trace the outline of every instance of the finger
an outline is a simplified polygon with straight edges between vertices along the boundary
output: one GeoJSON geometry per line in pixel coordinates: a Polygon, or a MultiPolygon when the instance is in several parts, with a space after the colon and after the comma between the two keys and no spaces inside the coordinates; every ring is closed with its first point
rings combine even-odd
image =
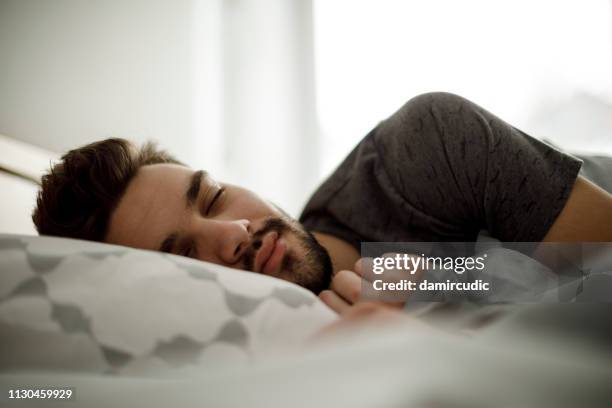
{"type": "Polygon", "coordinates": [[[349,304],[337,294],[330,290],[324,290],[319,294],[319,298],[329,307],[334,311],[339,314],[343,314],[350,310],[351,305],[349,304]]]}
{"type": "Polygon", "coordinates": [[[363,258],[355,264],[355,269],[363,276],[371,275],[373,277],[371,286],[364,285],[361,298],[362,300],[367,300],[384,302],[393,307],[401,307],[407,300],[411,293],[409,288],[400,288],[410,282],[418,282],[420,274],[411,274],[412,268],[415,264],[411,261],[417,256],[411,254],[389,253],[385,253],[377,259],[378,266],[384,266],[383,272],[374,274],[374,259],[370,258],[363,258]]]}
{"type": "MultiPolygon", "coordinates": [[[[373,258],[365,257],[358,260],[354,265],[354,269],[357,274],[366,281],[372,283],[376,280],[382,280],[386,282],[398,282],[404,279],[413,279],[419,275],[410,274],[410,270],[406,270],[394,266],[390,268],[385,268],[382,273],[374,273],[374,267],[373,269],[374,260],[373,258]]],[[[385,253],[380,257],[381,259],[392,258],[398,254],[390,253],[385,253]]],[[[408,257],[412,257],[412,255],[407,255],[408,257]]]]}
{"type": "Polygon", "coordinates": [[[363,271],[363,263],[368,261],[369,260],[373,259],[371,258],[366,258],[364,257],[357,260],[354,265],[354,271],[361,276],[361,275],[363,271]]]}
{"type": "Polygon", "coordinates": [[[419,256],[414,254],[394,253],[385,253],[382,257],[389,258],[395,258],[399,257],[400,260],[398,264],[391,268],[385,270],[384,274],[380,275],[388,282],[398,282],[402,280],[408,280],[419,281],[423,271],[423,264],[419,256]]]}
{"type": "Polygon", "coordinates": [[[350,304],[353,304],[359,301],[362,289],[362,279],[355,272],[348,270],[341,270],[333,278],[330,288],[350,304]]]}
{"type": "Polygon", "coordinates": [[[378,277],[373,273],[373,259],[369,257],[365,257],[359,259],[354,265],[354,269],[355,273],[361,277],[369,282],[374,282],[372,281],[378,277]]]}
{"type": "MultiPolygon", "coordinates": [[[[376,290],[373,283],[368,283],[363,285],[360,303],[365,302],[374,302],[381,303],[394,308],[399,308],[403,307],[410,294],[408,291],[384,290],[376,290]]],[[[378,284],[380,284],[379,280],[378,284]]]]}

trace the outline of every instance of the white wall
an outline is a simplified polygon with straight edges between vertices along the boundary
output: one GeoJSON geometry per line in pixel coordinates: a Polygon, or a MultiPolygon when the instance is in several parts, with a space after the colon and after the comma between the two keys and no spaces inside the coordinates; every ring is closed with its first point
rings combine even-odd
{"type": "Polygon", "coordinates": [[[319,182],[320,170],[318,155],[319,138],[315,110],[312,17],[312,2],[304,0],[236,0],[223,3],[223,68],[224,100],[223,131],[226,141],[223,153],[227,169],[226,178],[238,184],[256,187],[257,191],[265,192],[267,197],[296,215],[319,182]]]}
{"type": "Polygon", "coordinates": [[[113,136],[125,137],[139,141],[150,138],[156,139],[186,161],[193,161],[195,153],[191,147],[194,137],[191,105],[192,95],[192,72],[191,1],[147,0],[0,0],[0,133],[59,152],[96,140],[113,136]]]}
{"type": "Polygon", "coordinates": [[[318,137],[315,114],[312,15],[311,0],[0,0],[0,133],[59,152],[93,141],[113,136],[125,137],[139,141],[152,138],[192,166],[209,170],[215,177],[251,188],[296,215],[319,180],[318,137]]]}
{"type": "Polygon", "coordinates": [[[552,139],[566,148],[612,153],[612,16],[610,0],[536,0],[438,0],[416,1],[392,0],[315,0],[317,107],[327,149],[322,152],[323,168],[328,172],[373,126],[396,110],[412,96],[429,91],[447,91],[460,94],[480,104],[502,118],[534,136],[552,139]]]}

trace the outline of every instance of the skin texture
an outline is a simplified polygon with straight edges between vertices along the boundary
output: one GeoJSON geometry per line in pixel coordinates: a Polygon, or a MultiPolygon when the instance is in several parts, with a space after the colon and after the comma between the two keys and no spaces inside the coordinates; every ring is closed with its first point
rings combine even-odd
{"type": "MultiPolygon", "coordinates": [[[[194,170],[179,165],[167,164],[143,166],[130,184],[111,217],[106,242],[144,249],[157,250],[170,233],[177,234],[176,246],[170,252],[222,265],[267,274],[301,284],[311,278],[308,274],[317,267],[304,243],[304,233],[299,224],[273,205],[250,191],[237,186],[221,183],[205,174],[201,181],[201,190],[193,205],[187,205],[185,198],[194,170]],[[281,263],[272,270],[263,271],[257,260],[258,247],[255,243],[258,231],[263,231],[269,218],[281,218],[292,224],[292,228],[283,232],[281,236],[285,251],[284,258],[290,257],[294,260],[290,265],[298,270],[282,270],[289,264],[281,263]],[[247,255],[250,250],[252,257],[250,264],[247,255]]],[[[364,303],[361,292],[364,276],[358,250],[335,236],[314,232],[316,239],[328,252],[334,269],[329,289],[324,290],[330,282],[320,279],[310,287],[335,312],[352,316],[372,315],[372,308],[383,307],[387,310],[401,307],[402,303],[364,303]],[[357,313],[351,311],[358,305],[357,313]]],[[[612,241],[612,196],[581,177],[577,181],[565,207],[545,238],[545,241],[612,241]]]]}
{"type": "Polygon", "coordinates": [[[557,219],[544,238],[542,242],[612,242],[612,195],[586,179],[579,176],[573,187],[571,194],[557,219]]]}
{"type": "Polygon", "coordinates": [[[105,242],[145,249],[158,250],[161,244],[170,233],[179,232],[181,236],[190,237],[191,246],[186,242],[179,242],[178,247],[170,252],[232,267],[242,267],[239,259],[249,243],[249,234],[262,227],[266,217],[281,214],[275,208],[252,193],[239,187],[226,185],[225,197],[219,197],[209,212],[209,217],[198,216],[200,212],[207,209],[221,185],[210,177],[205,177],[200,195],[199,208],[188,208],[185,203],[184,196],[194,170],[182,166],[169,164],[161,164],[142,167],[130,184],[111,217],[109,229],[105,242]],[[218,211],[220,206],[224,206],[224,211],[218,211]]]}
{"type": "Polygon", "coordinates": [[[284,214],[279,209],[250,191],[233,185],[220,183],[205,173],[197,183],[192,184],[195,171],[183,166],[171,164],[156,164],[142,167],[129,185],[111,216],[109,228],[105,242],[150,250],[160,250],[171,235],[175,237],[173,245],[168,245],[164,251],[226,266],[269,275],[296,283],[318,293],[329,285],[331,277],[331,263],[324,248],[296,222],[284,214]],[[192,202],[186,199],[190,191],[195,192],[194,186],[199,186],[199,193],[192,194],[192,202]]]}

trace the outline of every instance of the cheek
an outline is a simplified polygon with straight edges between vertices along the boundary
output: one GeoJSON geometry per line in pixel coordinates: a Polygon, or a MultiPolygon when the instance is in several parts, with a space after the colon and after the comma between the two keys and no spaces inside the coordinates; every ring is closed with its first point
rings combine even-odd
{"type": "Polygon", "coordinates": [[[253,194],[249,192],[241,195],[237,195],[232,205],[232,211],[237,217],[243,218],[256,219],[271,216],[278,216],[282,214],[272,205],[253,194]]]}
{"type": "Polygon", "coordinates": [[[254,210],[258,213],[255,215],[262,217],[276,216],[277,217],[281,215],[275,207],[268,203],[263,201],[253,202],[253,206],[254,210]]]}

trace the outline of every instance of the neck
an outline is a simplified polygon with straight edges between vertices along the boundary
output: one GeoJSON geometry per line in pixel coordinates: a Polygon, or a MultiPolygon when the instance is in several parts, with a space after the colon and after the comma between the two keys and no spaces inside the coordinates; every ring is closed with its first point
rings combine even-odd
{"type": "Polygon", "coordinates": [[[341,270],[354,270],[354,264],[360,257],[359,252],[351,245],[345,241],[332,235],[318,232],[312,232],[317,240],[328,252],[331,259],[334,274],[341,270]]]}

